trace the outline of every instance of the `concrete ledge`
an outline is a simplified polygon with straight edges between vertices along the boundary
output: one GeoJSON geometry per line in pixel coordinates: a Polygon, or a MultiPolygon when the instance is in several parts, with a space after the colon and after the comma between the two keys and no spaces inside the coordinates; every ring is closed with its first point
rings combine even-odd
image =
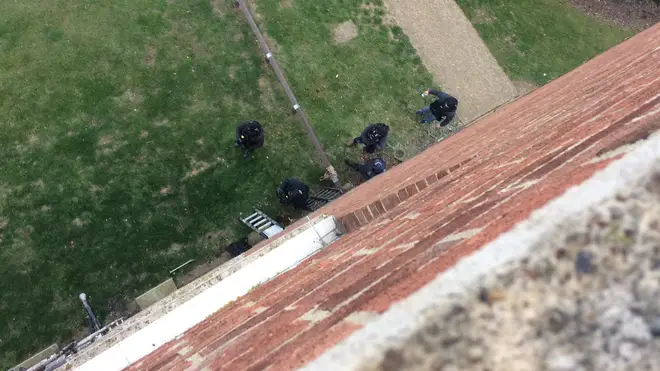
{"type": "Polygon", "coordinates": [[[660,244],[660,137],[652,138],[578,187],[573,188],[532,215],[529,219],[470,256],[400,303],[307,366],[304,370],[556,370],[654,370],[660,367],[660,244]]]}
{"type": "Polygon", "coordinates": [[[137,303],[141,310],[143,310],[163,299],[177,290],[177,287],[172,278],[170,278],[148,291],[144,293],[135,299],[137,303]]]}
{"type": "Polygon", "coordinates": [[[271,242],[257,249],[253,248],[246,253],[234,258],[179,289],[146,309],[125,320],[123,324],[108,335],[98,340],[91,346],[85,349],[67,363],[73,367],[78,367],[123,340],[190,300],[207,289],[272,251],[296,236],[304,232],[328,216],[319,216],[313,219],[309,219],[304,223],[290,230],[286,230],[271,242]]]}
{"type": "Polygon", "coordinates": [[[337,239],[342,232],[334,217],[322,216],[295,230],[290,234],[279,239],[275,247],[257,257],[223,279],[216,282],[191,299],[124,338],[80,366],[77,370],[102,371],[119,371],[144,357],[162,345],[173,340],[217,311],[227,304],[248,292],[254,287],[271,279],[291,268],[337,239]]]}
{"type": "Polygon", "coordinates": [[[10,369],[12,371],[18,371],[24,368],[28,369],[33,366],[45,359],[58,352],[60,347],[56,344],[52,344],[52,345],[45,349],[34,355],[28,359],[10,369]]]}

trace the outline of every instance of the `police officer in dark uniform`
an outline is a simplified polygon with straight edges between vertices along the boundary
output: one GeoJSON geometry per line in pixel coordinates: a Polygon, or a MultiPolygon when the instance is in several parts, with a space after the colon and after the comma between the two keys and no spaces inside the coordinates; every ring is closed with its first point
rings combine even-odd
{"type": "Polygon", "coordinates": [[[458,104],[458,100],[454,97],[442,91],[431,89],[429,89],[423,93],[426,95],[434,95],[437,99],[433,101],[430,105],[423,108],[417,111],[416,114],[424,116],[420,122],[422,124],[433,122],[435,120],[440,121],[439,126],[443,127],[449,124],[455,116],[458,104]]]}
{"type": "Polygon", "coordinates": [[[379,174],[385,172],[386,168],[386,162],[381,158],[375,158],[367,161],[363,164],[361,164],[347,160],[345,161],[347,165],[355,170],[361,174],[364,180],[368,180],[379,174]]]}
{"type": "Polygon", "coordinates": [[[349,142],[349,146],[360,144],[364,145],[364,152],[369,153],[374,153],[375,151],[384,149],[389,131],[389,126],[383,123],[375,123],[367,126],[360,135],[349,142]]]}
{"type": "Polygon", "coordinates": [[[245,158],[248,158],[253,150],[264,147],[264,133],[262,125],[257,121],[252,120],[239,124],[236,129],[236,147],[242,148],[241,149],[245,158]]]}
{"type": "Polygon", "coordinates": [[[292,205],[294,208],[302,210],[311,211],[308,207],[309,192],[309,188],[306,184],[299,180],[294,178],[288,178],[281,183],[277,189],[277,196],[281,204],[292,205]]]}

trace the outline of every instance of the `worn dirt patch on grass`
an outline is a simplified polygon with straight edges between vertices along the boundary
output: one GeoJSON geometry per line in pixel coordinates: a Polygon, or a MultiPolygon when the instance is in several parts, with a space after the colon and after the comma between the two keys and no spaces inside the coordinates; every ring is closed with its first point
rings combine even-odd
{"type": "Polygon", "coordinates": [[[225,235],[226,233],[223,231],[210,231],[212,232],[208,232],[200,239],[199,243],[216,243],[220,241],[225,235]]]}
{"type": "Polygon", "coordinates": [[[110,135],[104,135],[99,138],[98,143],[99,146],[106,146],[111,144],[114,142],[114,138],[110,135]]]}
{"type": "Polygon", "coordinates": [[[272,52],[276,54],[279,53],[280,49],[279,44],[271,37],[268,34],[264,33],[263,32],[263,36],[267,44],[272,52]]]}
{"type": "Polygon", "coordinates": [[[28,136],[26,143],[22,144],[16,144],[17,151],[21,152],[28,151],[34,148],[44,148],[49,147],[53,143],[48,140],[48,135],[41,135],[33,133],[28,136]]]}
{"type": "Polygon", "coordinates": [[[194,177],[203,173],[219,164],[224,164],[225,160],[219,157],[215,157],[211,162],[203,161],[199,161],[195,159],[191,159],[190,163],[191,165],[191,170],[183,177],[182,181],[194,177]]]}
{"type": "Polygon", "coordinates": [[[496,19],[495,19],[494,15],[490,12],[490,10],[484,7],[479,7],[481,8],[476,9],[475,14],[471,20],[473,23],[478,24],[490,24],[494,23],[496,19]]]}
{"type": "Polygon", "coordinates": [[[660,4],[651,0],[570,0],[570,3],[579,10],[591,16],[593,16],[619,26],[628,27],[639,29],[647,28],[659,22],[660,22],[660,4]]]}
{"type": "Polygon", "coordinates": [[[42,190],[46,188],[45,182],[41,179],[39,179],[30,183],[34,189],[42,190]]]}
{"type": "Polygon", "coordinates": [[[291,8],[293,5],[293,0],[280,0],[280,7],[285,8],[291,8]]]}
{"type": "Polygon", "coordinates": [[[122,95],[114,98],[115,102],[119,107],[130,108],[134,109],[142,103],[143,99],[142,95],[128,88],[122,95]]]}
{"type": "Polygon", "coordinates": [[[36,135],[34,134],[30,134],[28,138],[28,142],[30,146],[34,146],[39,141],[39,137],[36,135]]]}
{"type": "Polygon", "coordinates": [[[271,111],[275,108],[277,104],[275,95],[271,81],[266,75],[262,75],[258,81],[260,93],[260,99],[262,107],[267,111],[271,111]]]}
{"type": "Polygon", "coordinates": [[[148,66],[153,66],[155,63],[156,59],[157,49],[153,46],[149,45],[151,46],[147,46],[144,58],[144,64],[148,66]]]}
{"type": "Polygon", "coordinates": [[[263,16],[257,11],[257,5],[255,0],[246,0],[245,2],[248,8],[252,14],[255,20],[259,21],[263,20],[263,16]]]}
{"type": "Polygon", "coordinates": [[[211,102],[204,98],[203,91],[199,90],[190,95],[190,103],[188,106],[189,111],[194,114],[202,114],[208,112],[212,112],[216,109],[211,102]]]}
{"type": "Polygon", "coordinates": [[[238,69],[237,66],[233,65],[229,67],[228,73],[228,77],[232,80],[234,80],[236,77],[236,73],[238,69]]]}
{"type": "Polygon", "coordinates": [[[160,189],[159,194],[163,196],[170,194],[172,190],[170,186],[168,186],[160,189]]]}
{"type": "Polygon", "coordinates": [[[333,39],[337,44],[341,44],[349,41],[358,36],[358,28],[353,21],[346,21],[336,26],[333,30],[333,39]]]}
{"type": "Polygon", "coordinates": [[[519,96],[521,96],[531,92],[538,88],[539,87],[535,84],[524,80],[513,80],[512,82],[519,96]]]}
{"type": "Polygon", "coordinates": [[[211,6],[213,10],[213,13],[217,16],[221,16],[228,12],[231,8],[233,3],[233,1],[223,0],[211,0],[211,6]]]}
{"type": "Polygon", "coordinates": [[[177,243],[172,243],[169,248],[165,251],[167,255],[175,255],[184,249],[185,246],[183,244],[177,243]]]}
{"type": "Polygon", "coordinates": [[[0,206],[3,206],[4,203],[10,194],[12,190],[9,185],[0,182],[0,206]]]}
{"type": "Polygon", "coordinates": [[[89,221],[85,219],[77,218],[75,218],[72,222],[73,225],[80,228],[81,227],[82,227],[89,223],[89,221]]]}
{"type": "Polygon", "coordinates": [[[212,166],[208,163],[204,161],[193,161],[192,168],[192,170],[185,174],[184,180],[190,178],[194,177],[207,170],[212,166]]]}
{"type": "Polygon", "coordinates": [[[242,99],[236,99],[235,94],[226,94],[219,98],[218,102],[219,106],[224,107],[233,107],[241,112],[241,116],[245,115],[250,113],[254,103],[250,101],[242,99]]]}
{"type": "Polygon", "coordinates": [[[169,126],[169,119],[165,118],[165,119],[158,120],[153,123],[154,126],[157,127],[165,127],[169,126]]]}
{"type": "Polygon", "coordinates": [[[104,135],[100,137],[97,143],[98,150],[96,151],[101,154],[107,155],[112,153],[116,151],[128,143],[127,141],[119,141],[112,135],[104,135]]]}

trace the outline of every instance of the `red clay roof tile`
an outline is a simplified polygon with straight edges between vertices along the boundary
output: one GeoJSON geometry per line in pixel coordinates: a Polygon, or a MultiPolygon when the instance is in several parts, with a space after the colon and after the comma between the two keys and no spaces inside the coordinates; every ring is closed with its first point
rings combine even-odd
{"type": "Polygon", "coordinates": [[[404,298],[427,283],[462,257],[475,251],[569,187],[583,181],[613,159],[589,162],[597,155],[650,133],[660,128],[660,24],[590,61],[581,67],[504,107],[451,137],[350,192],[319,212],[339,217],[352,232],[292,269],[257,288],[187,332],[179,339],[163,346],[130,368],[134,370],[212,369],[217,370],[259,369],[286,370],[305,364],[361,327],[345,320],[351,313],[363,311],[383,312],[394,302],[404,298]]]}

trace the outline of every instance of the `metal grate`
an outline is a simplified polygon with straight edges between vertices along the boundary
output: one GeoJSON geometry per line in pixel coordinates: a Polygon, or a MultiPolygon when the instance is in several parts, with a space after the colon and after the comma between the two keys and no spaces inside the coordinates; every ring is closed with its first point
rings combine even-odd
{"type": "Polygon", "coordinates": [[[310,197],[307,204],[308,208],[313,211],[317,210],[331,201],[343,195],[341,189],[335,188],[321,188],[321,190],[315,194],[310,197]]]}

